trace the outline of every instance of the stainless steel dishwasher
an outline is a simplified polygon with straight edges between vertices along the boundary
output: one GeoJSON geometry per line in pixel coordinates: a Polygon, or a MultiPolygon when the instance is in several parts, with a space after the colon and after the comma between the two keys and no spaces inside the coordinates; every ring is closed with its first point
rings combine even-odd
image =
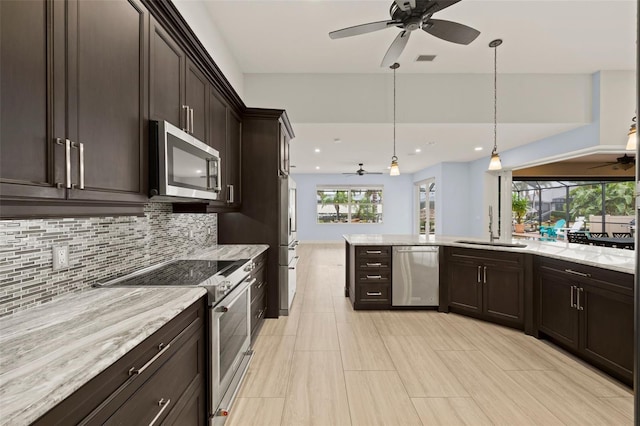
{"type": "Polygon", "coordinates": [[[394,246],[393,250],[392,265],[392,306],[439,306],[439,274],[438,259],[439,247],[429,246],[394,246]]]}

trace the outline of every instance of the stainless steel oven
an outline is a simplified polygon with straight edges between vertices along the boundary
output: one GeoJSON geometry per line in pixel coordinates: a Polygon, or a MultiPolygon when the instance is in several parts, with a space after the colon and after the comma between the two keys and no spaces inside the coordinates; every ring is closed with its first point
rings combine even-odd
{"type": "Polygon", "coordinates": [[[211,373],[210,378],[211,386],[210,405],[213,409],[213,414],[210,418],[210,425],[222,425],[229,414],[229,410],[252,356],[250,348],[250,289],[256,279],[246,278],[214,308],[209,310],[210,320],[211,362],[210,369],[211,373]]]}
{"type": "Polygon", "coordinates": [[[179,201],[190,201],[194,199],[217,200],[220,190],[221,162],[219,152],[168,122],[164,121],[150,121],[149,167],[150,171],[150,197],[156,200],[179,201]]]}

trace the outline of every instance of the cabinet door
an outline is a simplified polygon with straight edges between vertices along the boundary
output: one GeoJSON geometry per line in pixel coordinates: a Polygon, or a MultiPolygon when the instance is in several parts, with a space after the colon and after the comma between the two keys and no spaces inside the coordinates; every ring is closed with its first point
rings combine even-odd
{"type": "Polygon", "coordinates": [[[229,205],[235,207],[239,206],[241,202],[241,140],[242,124],[240,118],[229,108],[227,117],[228,119],[228,134],[226,171],[227,185],[231,185],[232,191],[231,196],[227,198],[229,205]]]}
{"type": "Polygon", "coordinates": [[[64,70],[64,25],[54,26],[50,25],[54,17],[64,23],[64,16],[57,15],[65,6],[43,0],[35,1],[0,1],[0,32],[1,36],[0,55],[0,190],[3,197],[65,198],[66,189],[56,187],[56,182],[64,183],[64,147],[54,145],[54,137],[64,138],[64,73],[55,74],[58,79],[50,78],[55,68],[64,70]],[[54,106],[58,107],[58,114],[52,114],[54,106]],[[53,58],[54,47],[58,55],[53,58]]]}
{"type": "Polygon", "coordinates": [[[182,129],[186,129],[186,115],[182,106],[185,102],[184,97],[185,66],[186,57],[184,51],[175,43],[158,22],[151,18],[150,27],[150,111],[151,119],[160,121],[164,120],[182,129]]]}
{"type": "Polygon", "coordinates": [[[471,263],[451,262],[449,268],[448,280],[449,306],[456,309],[480,315],[482,311],[482,288],[481,279],[482,271],[480,265],[471,263]]]}
{"type": "Polygon", "coordinates": [[[187,58],[186,79],[185,103],[190,109],[190,115],[191,127],[190,132],[200,141],[207,143],[207,124],[208,120],[207,99],[209,96],[209,85],[208,81],[204,75],[194,63],[187,58]]]}
{"type": "Polygon", "coordinates": [[[579,327],[578,329],[579,320],[578,311],[572,305],[575,300],[575,283],[564,276],[562,272],[555,270],[542,267],[539,273],[539,330],[563,344],[574,349],[578,348],[579,327]]]}
{"type": "Polygon", "coordinates": [[[522,271],[520,269],[496,266],[483,267],[483,313],[488,317],[493,318],[501,322],[507,322],[511,324],[520,326],[524,324],[524,279],[522,271]]]}
{"type": "Polygon", "coordinates": [[[584,355],[628,381],[632,381],[633,365],[633,353],[634,331],[633,317],[634,309],[632,296],[619,293],[593,286],[582,285],[580,293],[581,318],[580,327],[580,350],[584,355]]]}
{"type": "Polygon", "coordinates": [[[68,111],[70,140],[84,147],[84,173],[81,173],[81,148],[74,149],[72,155],[72,173],[74,185],[80,189],[84,175],[84,190],[71,190],[68,198],[107,201],[135,201],[142,202],[146,200],[146,178],[145,119],[148,115],[145,86],[148,72],[146,59],[148,26],[148,12],[137,0],[100,1],[88,2],[68,0],[68,50],[69,96],[68,111]]]}

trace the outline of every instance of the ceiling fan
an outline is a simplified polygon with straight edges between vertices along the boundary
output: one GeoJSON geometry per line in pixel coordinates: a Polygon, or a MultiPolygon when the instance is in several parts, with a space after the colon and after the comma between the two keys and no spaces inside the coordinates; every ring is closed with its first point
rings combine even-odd
{"type": "Polygon", "coordinates": [[[381,21],[364,24],[329,32],[330,39],[335,39],[359,35],[392,27],[397,27],[402,30],[388,49],[381,63],[381,67],[389,67],[398,60],[408,41],[412,31],[419,29],[443,40],[459,44],[467,45],[477,38],[480,32],[475,29],[462,24],[446,20],[432,19],[433,14],[462,0],[396,0],[391,4],[390,11],[391,20],[381,21]]]}
{"type": "Polygon", "coordinates": [[[590,167],[590,169],[612,166],[612,169],[617,170],[617,169],[628,170],[635,166],[635,158],[625,154],[621,157],[619,157],[613,162],[606,162],[598,166],[590,167]]]}
{"type": "Polygon", "coordinates": [[[357,170],[353,173],[342,173],[345,175],[355,175],[362,176],[366,174],[383,174],[380,172],[369,172],[363,169],[363,163],[359,163],[359,169],[357,170]]]}

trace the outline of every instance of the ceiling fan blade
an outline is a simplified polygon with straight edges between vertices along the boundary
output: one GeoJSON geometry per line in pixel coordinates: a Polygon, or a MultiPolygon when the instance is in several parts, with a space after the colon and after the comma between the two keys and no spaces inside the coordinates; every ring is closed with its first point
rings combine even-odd
{"type": "Polygon", "coordinates": [[[450,21],[434,19],[429,19],[423,27],[422,29],[426,32],[434,36],[447,41],[459,44],[468,45],[477,38],[480,33],[479,31],[475,29],[462,24],[450,21]]]}
{"type": "Polygon", "coordinates": [[[395,2],[399,9],[403,11],[409,11],[416,8],[416,0],[395,0],[395,2]]]}
{"type": "Polygon", "coordinates": [[[401,24],[401,21],[390,20],[386,20],[388,21],[383,21],[368,23],[333,31],[328,34],[331,39],[336,39],[354,36],[368,33],[384,29],[401,24]]]}
{"type": "Polygon", "coordinates": [[[384,174],[381,172],[366,172],[366,174],[384,174]]]}
{"type": "Polygon", "coordinates": [[[380,67],[389,67],[396,62],[405,48],[410,36],[411,32],[407,31],[401,31],[390,46],[383,59],[380,67]]]}
{"type": "Polygon", "coordinates": [[[599,168],[612,166],[620,163],[616,162],[609,162],[596,166],[590,167],[587,169],[594,169],[599,168]]]}

